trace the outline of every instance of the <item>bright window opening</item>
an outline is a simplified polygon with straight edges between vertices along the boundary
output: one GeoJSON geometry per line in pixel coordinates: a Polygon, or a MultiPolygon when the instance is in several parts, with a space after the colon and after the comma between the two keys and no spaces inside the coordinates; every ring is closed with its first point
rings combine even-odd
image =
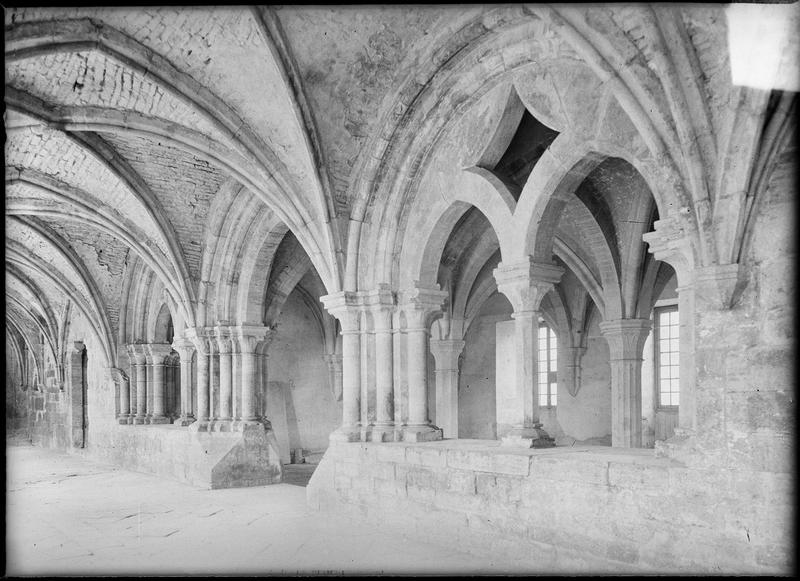
{"type": "Polygon", "coordinates": [[[556,336],[553,330],[545,324],[541,324],[538,330],[538,381],[539,403],[539,407],[555,407],[557,403],[557,347],[556,336]]]}
{"type": "Polygon", "coordinates": [[[679,330],[678,311],[677,306],[657,308],[654,312],[655,320],[655,337],[656,379],[658,403],[658,407],[677,407],[679,403],[679,330]]]}

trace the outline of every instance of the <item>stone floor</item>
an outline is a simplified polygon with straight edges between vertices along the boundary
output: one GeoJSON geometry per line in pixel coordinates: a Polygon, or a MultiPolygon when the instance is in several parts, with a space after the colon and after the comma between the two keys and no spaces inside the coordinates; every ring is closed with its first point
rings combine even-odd
{"type": "MultiPolygon", "coordinates": [[[[6,575],[233,575],[266,574],[292,575],[381,573],[390,574],[510,574],[502,562],[493,562],[465,553],[422,542],[349,519],[326,519],[306,508],[304,486],[285,484],[241,489],[206,490],[16,442],[6,442],[6,575]]],[[[305,473],[292,477],[299,485],[313,468],[305,467],[305,473]]]]}

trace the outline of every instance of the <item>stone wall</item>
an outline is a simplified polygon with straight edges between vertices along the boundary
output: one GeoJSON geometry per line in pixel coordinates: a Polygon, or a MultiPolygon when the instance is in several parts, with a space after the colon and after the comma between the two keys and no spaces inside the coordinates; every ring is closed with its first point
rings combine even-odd
{"type": "Polygon", "coordinates": [[[496,435],[496,326],[499,321],[510,319],[511,307],[503,295],[496,294],[485,302],[476,318],[465,334],[463,360],[459,381],[458,407],[459,437],[468,438],[495,439],[496,435]]]}
{"type": "Polygon", "coordinates": [[[591,441],[610,445],[611,423],[611,381],[608,343],[599,330],[599,318],[595,314],[587,327],[586,350],[581,360],[581,388],[573,398],[565,389],[559,389],[557,410],[559,424],[564,433],[564,437],[560,442],[571,444],[575,441],[580,442],[591,441]]]}
{"type": "Polygon", "coordinates": [[[305,305],[297,292],[292,292],[283,307],[278,323],[278,327],[269,349],[268,371],[267,413],[276,434],[282,460],[287,464],[290,460],[290,450],[299,448],[316,453],[324,452],[328,445],[328,435],[337,428],[341,420],[341,403],[337,402],[329,385],[327,366],[324,359],[324,348],[321,333],[310,309],[305,305]]]}
{"type": "Polygon", "coordinates": [[[746,573],[763,574],[788,572],[792,553],[791,538],[793,475],[784,472],[690,469],[670,459],[654,457],[651,451],[589,447],[513,450],[488,442],[463,440],[410,444],[339,443],[331,446],[307,488],[309,506],[327,515],[357,514],[381,526],[395,526],[412,537],[526,567],[533,572],[598,572],[746,573]]]}
{"type": "Polygon", "coordinates": [[[102,438],[102,445],[95,445],[92,451],[94,457],[127,469],[155,474],[205,488],[224,488],[265,485],[280,482],[283,477],[276,439],[272,431],[264,430],[262,425],[248,426],[244,432],[199,432],[190,428],[164,424],[139,426],[121,426],[97,435],[102,438]]]}

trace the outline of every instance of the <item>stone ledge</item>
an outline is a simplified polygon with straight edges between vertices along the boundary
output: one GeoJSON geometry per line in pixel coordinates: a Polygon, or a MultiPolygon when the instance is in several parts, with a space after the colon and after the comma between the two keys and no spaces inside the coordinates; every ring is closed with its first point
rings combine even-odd
{"type": "Polygon", "coordinates": [[[273,432],[258,424],[237,432],[199,432],[171,424],[158,424],[133,427],[123,427],[101,434],[94,435],[94,439],[103,438],[107,444],[95,448],[99,454],[99,458],[127,469],[151,473],[210,489],[256,486],[282,482],[282,471],[277,443],[273,432]]]}
{"type": "Polygon", "coordinates": [[[495,558],[523,561],[539,572],[543,563],[553,563],[552,570],[571,571],[765,573],[783,572],[787,567],[787,521],[780,512],[788,510],[790,479],[779,473],[728,473],[690,468],[670,458],[656,456],[654,450],[595,447],[510,450],[493,441],[447,440],[433,442],[357,443],[331,445],[306,490],[310,507],[330,513],[353,511],[387,525],[395,520],[406,527],[406,533],[430,542],[443,543],[495,558]],[[734,490],[748,490],[749,506],[736,504],[734,490]],[[743,533],[746,527],[752,540],[743,533]]]}

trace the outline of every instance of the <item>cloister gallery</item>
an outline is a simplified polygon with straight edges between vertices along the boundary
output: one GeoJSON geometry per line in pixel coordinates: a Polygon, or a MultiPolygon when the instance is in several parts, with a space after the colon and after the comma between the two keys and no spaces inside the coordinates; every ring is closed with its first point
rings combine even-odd
{"type": "Polygon", "coordinates": [[[798,61],[796,5],[530,5],[7,9],[5,13],[5,144],[6,432],[45,447],[204,488],[251,487],[252,494],[281,481],[288,465],[317,465],[306,490],[308,505],[323,515],[350,515],[403,527],[417,538],[499,555],[670,572],[786,573],[793,564],[794,290],[798,61]]]}

